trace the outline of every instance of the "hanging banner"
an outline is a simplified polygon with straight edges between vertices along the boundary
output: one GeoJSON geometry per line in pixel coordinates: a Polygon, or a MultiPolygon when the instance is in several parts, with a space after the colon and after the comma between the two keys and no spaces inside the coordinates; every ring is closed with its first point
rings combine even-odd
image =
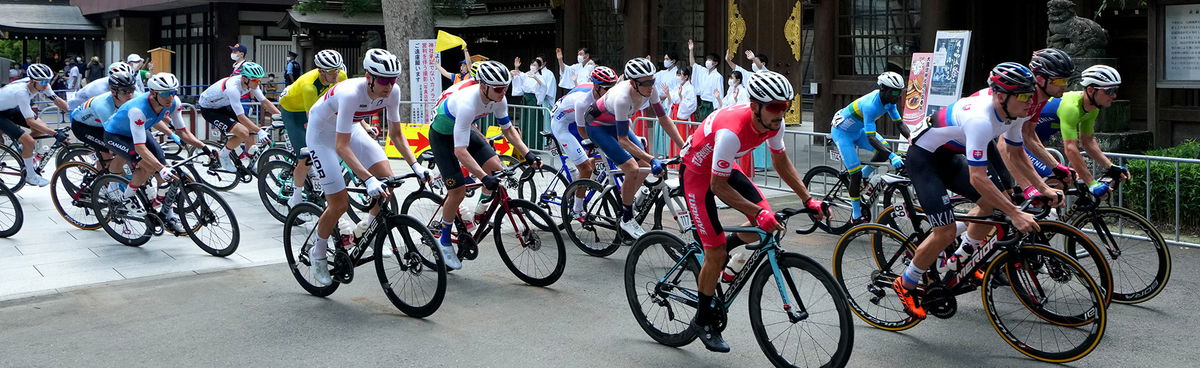
{"type": "Polygon", "coordinates": [[[930,114],[940,108],[951,104],[961,98],[964,78],[963,73],[969,50],[971,31],[937,31],[932,58],[932,70],[927,100],[928,104],[926,112],[930,114]]]}
{"type": "Polygon", "coordinates": [[[930,77],[932,73],[932,53],[914,53],[912,57],[910,73],[904,99],[902,115],[903,121],[913,136],[918,132],[926,128],[926,121],[930,82],[930,77]]]}
{"type": "Polygon", "coordinates": [[[409,52],[410,70],[408,74],[410,79],[410,101],[429,102],[431,104],[413,104],[411,109],[411,123],[428,124],[434,115],[433,112],[435,107],[432,103],[439,97],[441,90],[441,76],[437,67],[440,63],[440,54],[434,50],[436,40],[432,39],[409,40],[409,52]]]}

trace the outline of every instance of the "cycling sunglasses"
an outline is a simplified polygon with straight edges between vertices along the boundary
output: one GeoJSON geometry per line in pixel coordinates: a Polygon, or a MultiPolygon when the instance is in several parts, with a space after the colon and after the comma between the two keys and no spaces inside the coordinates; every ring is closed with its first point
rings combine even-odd
{"type": "Polygon", "coordinates": [[[653,78],[642,81],[636,81],[635,79],[635,82],[638,86],[643,87],[653,86],[655,82],[653,78]]]}
{"type": "Polygon", "coordinates": [[[893,97],[897,97],[901,95],[902,95],[903,91],[904,90],[896,89],[888,89],[884,92],[893,97]]]}
{"type": "Polygon", "coordinates": [[[1106,88],[1098,88],[1096,89],[1110,96],[1116,96],[1118,92],[1119,87],[1110,87],[1106,88]]]}
{"type": "Polygon", "coordinates": [[[337,71],[339,71],[342,69],[319,69],[319,72],[324,73],[329,73],[337,71]]]}
{"type": "Polygon", "coordinates": [[[1031,100],[1034,95],[1031,91],[1030,93],[1025,93],[1015,94],[1011,95],[1016,98],[1017,101],[1022,102],[1027,102],[1031,100]]]}
{"type": "Polygon", "coordinates": [[[1054,79],[1050,79],[1047,84],[1058,86],[1067,86],[1070,79],[1066,78],[1056,78],[1054,79]]]}
{"type": "Polygon", "coordinates": [[[508,87],[509,86],[488,86],[489,90],[493,92],[499,92],[499,94],[503,94],[507,91],[508,87]]]}
{"type": "Polygon", "coordinates": [[[42,85],[46,85],[50,83],[50,80],[39,80],[38,79],[37,84],[42,85]]]}
{"type": "Polygon", "coordinates": [[[178,95],[178,91],[174,90],[170,90],[172,91],[155,91],[156,96],[160,98],[173,97],[178,95]]]}
{"type": "Polygon", "coordinates": [[[374,78],[376,86],[377,85],[389,85],[393,84],[397,81],[398,77],[376,77],[374,78]]]}
{"type": "Polygon", "coordinates": [[[259,82],[263,79],[261,78],[251,78],[253,79],[249,79],[248,82],[259,82]]]}
{"type": "Polygon", "coordinates": [[[786,101],[774,101],[765,104],[764,107],[765,110],[772,113],[781,113],[787,110],[790,106],[790,102],[786,101]]]}
{"type": "Polygon", "coordinates": [[[135,92],[136,91],[132,88],[124,88],[113,91],[117,94],[131,94],[135,92]]]}

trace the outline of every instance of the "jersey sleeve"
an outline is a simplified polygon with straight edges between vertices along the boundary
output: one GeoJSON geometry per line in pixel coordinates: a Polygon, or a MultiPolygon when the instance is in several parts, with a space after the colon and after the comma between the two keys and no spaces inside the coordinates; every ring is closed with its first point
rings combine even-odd
{"type": "Polygon", "coordinates": [[[455,119],[453,130],[453,135],[454,147],[465,147],[469,146],[471,136],[472,126],[474,119],[474,113],[469,106],[463,106],[469,104],[460,103],[452,105],[449,104],[450,101],[445,101],[447,109],[455,109],[450,113],[455,119]]]}
{"type": "Polygon", "coordinates": [[[988,145],[992,140],[991,124],[986,121],[962,121],[962,127],[965,137],[965,151],[968,165],[973,166],[984,166],[988,165],[988,145]]]}
{"type": "Polygon", "coordinates": [[[1095,131],[1095,126],[1096,120],[1098,116],[1098,110],[1093,110],[1093,112],[1085,114],[1081,117],[1079,127],[1079,135],[1094,135],[1095,131]]]}
{"type": "Polygon", "coordinates": [[[768,138],[767,143],[769,150],[773,153],[786,153],[786,148],[783,141],[785,134],[785,129],[782,125],[779,130],[772,136],[768,138]]]}
{"type": "Polygon", "coordinates": [[[492,113],[495,118],[495,120],[501,129],[508,129],[512,124],[511,119],[508,113],[508,109],[507,100],[501,99],[500,101],[493,103],[492,113]]]}
{"type": "Polygon", "coordinates": [[[714,175],[722,177],[729,177],[731,173],[735,158],[738,151],[741,146],[739,138],[733,131],[726,129],[721,129],[714,132],[714,144],[711,173],[714,175]]]}
{"type": "Polygon", "coordinates": [[[629,98],[614,98],[606,100],[606,106],[609,107],[611,113],[614,117],[616,128],[616,137],[626,136],[630,125],[630,118],[634,112],[634,109],[629,98]]]}
{"type": "MultiPolygon", "coordinates": [[[[352,133],[355,127],[354,118],[356,106],[355,101],[359,101],[358,91],[350,90],[341,95],[331,96],[331,99],[337,99],[337,113],[335,127],[336,133],[343,133],[347,134],[352,133]]],[[[331,103],[335,101],[328,101],[325,103],[331,103]]]]}
{"type": "Polygon", "coordinates": [[[1023,146],[1023,132],[1022,128],[1026,122],[1011,123],[1007,130],[1003,135],[1006,143],[1013,146],[1023,146]]]}
{"type": "Polygon", "coordinates": [[[26,101],[22,103],[18,103],[19,108],[22,115],[25,119],[35,118],[36,116],[33,110],[32,111],[31,101],[26,101]]]}
{"type": "Polygon", "coordinates": [[[182,109],[182,102],[177,95],[174,99],[173,105],[174,107],[172,112],[170,113],[171,125],[174,129],[179,130],[186,130],[187,128],[183,121],[181,113],[182,109]]]}
{"type": "Polygon", "coordinates": [[[386,108],[387,112],[387,123],[399,123],[401,118],[399,106],[400,102],[400,93],[391,93],[389,96],[386,108]]]}
{"type": "Polygon", "coordinates": [[[261,86],[257,88],[256,88],[251,91],[252,96],[257,100],[255,101],[263,102],[268,100],[265,95],[261,86]]]}
{"type": "Polygon", "coordinates": [[[139,108],[134,107],[129,110],[127,114],[131,136],[133,144],[146,144],[146,124],[148,124],[147,118],[144,112],[139,108]]]}
{"type": "Polygon", "coordinates": [[[242,96],[238,93],[239,87],[240,79],[229,78],[226,82],[226,88],[221,92],[226,99],[235,116],[245,115],[244,109],[240,101],[242,96]],[[231,83],[236,83],[231,87],[227,85],[231,83]]]}
{"type": "Polygon", "coordinates": [[[886,111],[889,117],[893,123],[899,123],[903,121],[900,113],[896,104],[890,104],[885,106],[886,111]]]}

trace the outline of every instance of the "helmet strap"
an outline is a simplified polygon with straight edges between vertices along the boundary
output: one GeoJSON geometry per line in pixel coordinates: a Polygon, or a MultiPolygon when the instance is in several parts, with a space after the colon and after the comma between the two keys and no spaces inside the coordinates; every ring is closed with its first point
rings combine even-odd
{"type": "Polygon", "coordinates": [[[1004,101],[1002,103],[1001,107],[1005,114],[1005,116],[1008,121],[1013,121],[1017,119],[1012,116],[1009,110],[1007,105],[1013,96],[1011,92],[1006,92],[1004,101]]]}
{"type": "Polygon", "coordinates": [[[1085,92],[1087,98],[1084,103],[1085,105],[1085,110],[1087,105],[1091,105],[1094,109],[1099,109],[1100,107],[1096,102],[1096,96],[1095,98],[1096,91],[1096,87],[1091,87],[1092,92],[1087,92],[1086,89],[1089,87],[1085,87],[1085,92]]]}
{"type": "Polygon", "coordinates": [[[639,95],[645,98],[650,96],[647,94],[642,94],[638,85],[637,84],[636,79],[629,79],[629,82],[631,86],[638,94],[639,95]]]}

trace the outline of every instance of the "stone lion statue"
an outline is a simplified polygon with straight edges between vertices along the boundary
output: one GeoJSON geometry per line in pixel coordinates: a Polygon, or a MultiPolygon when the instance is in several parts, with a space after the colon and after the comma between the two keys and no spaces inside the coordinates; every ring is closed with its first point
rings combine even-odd
{"type": "Polygon", "coordinates": [[[1070,0],[1049,0],[1047,4],[1049,25],[1047,40],[1047,47],[1056,48],[1063,50],[1073,57],[1077,58],[1084,57],[1104,57],[1107,43],[1107,31],[1094,21],[1089,19],[1076,16],[1074,2],[1070,0]]]}

